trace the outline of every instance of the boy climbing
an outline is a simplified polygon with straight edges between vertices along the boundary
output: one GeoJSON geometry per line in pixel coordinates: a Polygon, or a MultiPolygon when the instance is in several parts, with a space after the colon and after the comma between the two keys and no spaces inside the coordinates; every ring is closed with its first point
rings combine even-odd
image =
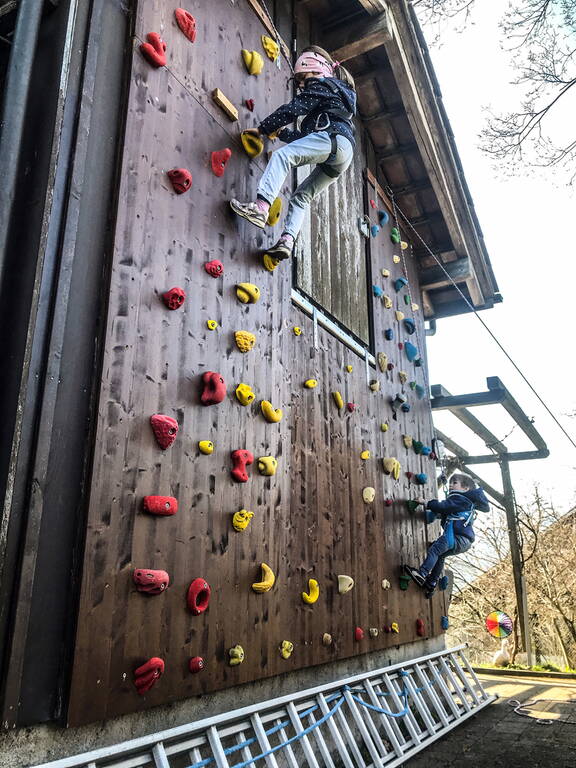
{"type": "Polygon", "coordinates": [[[260,228],[265,228],[270,206],[277,196],[286,177],[291,168],[309,164],[316,166],[291,196],[282,234],[276,244],[267,250],[268,254],[277,259],[286,259],[292,255],[294,244],[302,225],[306,209],[314,198],[336,180],[350,166],[354,148],[354,128],[352,119],[356,112],[356,97],[353,78],[321,48],[312,46],[305,49],[294,64],[294,78],[300,91],[290,102],[278,108],[255,129],[247,131],[256,136],[262,134],[271,138],[277,136],[287,145],[273,153],[258,186],[256,202],[242,203],[232,198],[230,205],[237,214],[260,228]],[[304,117],[298,130],[291,130],[284,127],[300,116],[304,117]]]}
{"type": "Polygon", "coordinates": [[[443,534],[430,545],[426,558],[419,568],[404,566],[405,570],[418,585],[424,588],[426,597],[431,598],[443,569],[445,557],[460,554],[469,550],[475,538],[473,527],[477,509],[484,512],[489,511],[489,504],[482,488],[476,488],[473,478],[463,474],[452,474],[449,483],[449,493],[445,501],[431,500],[426,504],[423,499],[420,503],[426,506],[426,522],[430,523],[441,518],[443,534]]]}

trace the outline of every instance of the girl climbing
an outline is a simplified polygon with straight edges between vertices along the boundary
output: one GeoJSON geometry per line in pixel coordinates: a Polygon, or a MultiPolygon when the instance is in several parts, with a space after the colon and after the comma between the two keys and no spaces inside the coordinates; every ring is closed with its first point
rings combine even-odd
{"type": "Polygon", "coordinates": [[[306,209],[314,198],[336,180],[350,165],[355,144],[353,118],[356,112],[356,95],[352,76],[322,48],[310,46],[301,53],[294,66],[294,76],[299,92],[290,102],[280,107],[249,133],[257,136],[261,134],[284,141],[287,145],[273,153],[258,186],[256,202],[242,203],[232,198],[230,204],[234,212],[260,228],[265,228],[271,203],[275,200],[288,173],[292,168],[313,163],[316,167],[291,196],[282,234],[276,244],[267,250],[268,254],[277,259],[286,259],[292,255],[294,244],[302,225],[306,209]],[[300,116],[304,116],[298,130],[292,130],[284,127],[300,116]]]}

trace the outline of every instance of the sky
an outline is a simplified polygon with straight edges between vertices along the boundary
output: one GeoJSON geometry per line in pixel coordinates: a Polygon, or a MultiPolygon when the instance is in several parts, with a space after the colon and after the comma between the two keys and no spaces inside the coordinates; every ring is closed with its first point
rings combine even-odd
{"type": "MultiPolygon", "coordinates": [[[[505,177],[480,150],[478,136],[486,120],[488,107],[501,112],[518,104],[518,87],[510,84],[517,74],[511,67],[509,54],[501,48],[497,3],[478,3],[465,30],[458,34],[448,23],[442,26],[441,46],[432,45],[432,30],[424,30],[431,44],[430,51],[467,180],[476,209],[503,303],[479,314],[576,443],[576,407],[574,321],[576,278],[575,238],[576,194],[552,170],[539,175],[528,170],[519,177],[505,177]]],[[[576,451],[473,314],[438,320],[436,336],[427,338],[431,384],[441,384],[453,394],[485,391],[487,376],[498,376],[547,442],[551,454],[547,459],[511,463],[511,473],[518,503],[529,501],[536,482],[543,497],[564,512],[576,503],[576,451]]],[[[487,453],[484,444],[450,414],[435,413],[435,425],[470,452],[487,453]]],[[[511,431],[514,423],[500,406],[487,406],[471,410],[500,440],[511,431]]],[[[559,134],[574,125],[575,99],[569,95],[555,119],[554,130],[559,134]]],[[[511,451],[533,449],[528,439],[517,427],[504,442],[511,451]]],[[[471,467],[497,489],[501,490],[500,474],[497,464],[471,467]]]]}

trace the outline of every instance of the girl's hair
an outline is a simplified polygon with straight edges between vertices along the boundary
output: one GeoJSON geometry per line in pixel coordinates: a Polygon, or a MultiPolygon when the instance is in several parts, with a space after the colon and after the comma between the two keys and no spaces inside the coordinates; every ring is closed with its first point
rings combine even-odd
{"type": "MultiPolygon", "coordinates": [[[[334,75],[336,78],[341,80],[355,90],[355,83],[351,74],[342,65],[338,64],[335,68],[334,75]]],[[[334,60],[326,50],[318,46],[312,45],[304,48],[300,53],[309,52],[315,53],[326,59],[329,63],[334,64],[334,60]]]]}
{"type": "Polygon", "coordinates": [[[475,481],[469,476],[465,474],[458,473],[454,473],[450,478],[450,480],[455,480],[459,481],[461,485],[465,486],[469,490],[475,489],[475,481]]]}

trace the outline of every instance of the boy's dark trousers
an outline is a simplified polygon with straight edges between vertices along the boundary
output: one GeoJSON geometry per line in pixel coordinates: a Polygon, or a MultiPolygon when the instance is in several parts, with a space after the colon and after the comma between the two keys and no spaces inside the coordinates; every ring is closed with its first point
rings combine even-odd
{"type": "Polygon", "coordinates": [[[454,534],[452,543],[448,534],[443,534],[430,545],[427,555],[419,570],[423,574],[427,574],[426,579],[427,586],[431,587],[435,587],[444,567],[444,562],[446,557],[456,555],[468,551],[471,547],[473,542],[467,537],[454,534]]]}

